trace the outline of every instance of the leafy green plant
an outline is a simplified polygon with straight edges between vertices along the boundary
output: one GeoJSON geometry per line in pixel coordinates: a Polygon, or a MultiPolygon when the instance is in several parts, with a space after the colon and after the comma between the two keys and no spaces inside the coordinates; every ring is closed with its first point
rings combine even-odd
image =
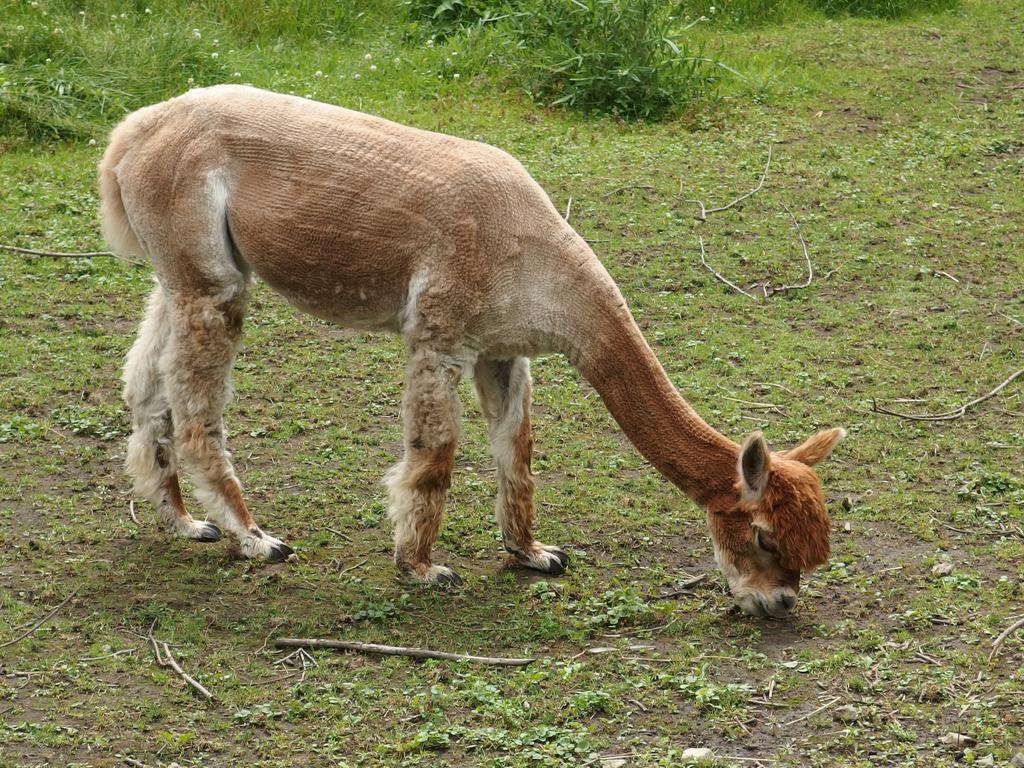
{"type": "Polygon", "coordinates": [[[653,611],[649,604],[632,589],[627,587],[608,590],[601,594],[590,597],[573,606],[585,625],[615,627],[625,624],[635,623],[652,615],[653,611]]]}
{"type": "Polygon", "coordinates": [[[538,45],[530,86],[533,93],[546,103],[573,107],[586,111],[612,114],[629,119],[657,120],[672,114],[701,98],[713,95],[717,82],[713,62],[705,58],[699,50],[693,52],[684,40],[689,27],[672,14],[672,6],[655,0],[558,0],[537,6],[526,34],[538,45]]]}

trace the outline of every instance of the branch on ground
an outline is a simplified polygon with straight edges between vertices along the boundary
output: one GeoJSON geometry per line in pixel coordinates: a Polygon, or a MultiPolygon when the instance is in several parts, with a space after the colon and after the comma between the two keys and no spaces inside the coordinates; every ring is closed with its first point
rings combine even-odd
{"type": "Polygon", "coordinates": [[[880,406],[873,400],[871,405],[874,412],[914,421],[938,421],[953,420],[961,418],[971,409],[995,396],[1008,385],[1024,374],[1024,367],[1014,372],[991,391],[954,409],[940,413],[926,414],[911,414],[890,410],[880,406]]]}
{"type": "Polygon", "coordinates": [[[325,648],[339,650],[345,650],[375,655],[400,656],[415,658],[462,661],[495,666],[525,666],[535,661],[535,658],[510,658],[479,656],[467,654],[445,652],[419,648],[405,647],[351,641],[305,638],[280,638],[274,642],[277,648],[325,648]]]}
{"type": "MultiPolygon", "coordinates": [[[[814,276],[814,272],[807,245],[798,221],[787,204],[782,203],[783,208],[792,222],[801,246],[807,269],[807,278],[800,283],[773,287],[767,282],[760,285],[764,298],[787,291],[803,289],[810,286],[814,276]]],[[[722,206],[707,208],[702,200],[690,198],[687,202],[699,205],[699,212],[696,217],[700,222],[706,222],[709,214],[726,211],[759,192],[763,188],[772,160],[772,146],[769,142],[766,162],[760,178],[755,187],[722,206]]],[[[757,296],[736,284],[717,271],[708,263],[703,238],[698,235],[701,253],[701,263],[715,278],[735,291],[753,300],[757,300],[757,296]]]]}

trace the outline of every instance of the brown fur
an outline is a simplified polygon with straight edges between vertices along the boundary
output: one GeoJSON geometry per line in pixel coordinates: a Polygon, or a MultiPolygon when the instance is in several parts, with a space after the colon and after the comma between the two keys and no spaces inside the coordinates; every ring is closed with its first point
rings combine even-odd
{"type": "MultiPolygon", "coordinates": [[[[587,244],[569,226],[520,163],[495,147],[419,130],[317,102],[232,85],[197,90],[130,115],[114,132],[99,170],[104,234],[115,251],[146,254],[160,280],[125,370],[126,396],[135,424],[127,462],[147,496],[163,481],[154,446],[168,441],[159,414],[172,411],[173,451],[196,478],[197,492],[212,516],[243,541],[243,551],[266,556],[271,550],[242,526],[246,516],[220,421],[230,391],[228,376],[240,339],[249,275],[254,272],[300,308],[341,324],[400,332],[410,350],[402,412],[406,456],[388,475],[397,561],[423,579],[442,579],[447,569],[432,564],[429,551],[438,531],[461,424],[457,385],[466,368],[473,367],[498,469],[499,495],[496,512],[506,544],[525,564],[555,573],[564,563],[564,553],[534,540],[528,357],[547,351],[563,352],[594,386],[623,430],[658,470],[707,510],[717,553],[735,589],[747,595],[821,562],[828,554],[828,521],[811,464],[825,455],[840,433],[823,433],[777,460],[772,474],[754,489],[736,485],[740,447],[707,425],[679,395],[648,346],[617,287],[587,244]],[[778,554],[756,548],[751,525],[758,520],[779,540],[778,554]]],[[[782,599],[765,591],[762,601],[782,599]]]]}

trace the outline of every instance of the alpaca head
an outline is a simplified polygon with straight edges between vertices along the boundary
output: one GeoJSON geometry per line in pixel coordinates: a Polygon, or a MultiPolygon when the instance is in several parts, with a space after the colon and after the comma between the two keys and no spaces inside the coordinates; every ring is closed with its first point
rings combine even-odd
{"type": "Polygon", "coordinates": [[[845,434],[845,430],[838,428],[819,432],[796,448],[771,454],[762,433],[756,432],[747,438],[740,450],[734,492],[709,506],[708,515],[716,559],[740,608],[752,616],[786,617],[795,605],[802,572],[808,572],[827,561],[830,549],[830,524],[819,482],[812,466],[826,457],[845,434]]]}

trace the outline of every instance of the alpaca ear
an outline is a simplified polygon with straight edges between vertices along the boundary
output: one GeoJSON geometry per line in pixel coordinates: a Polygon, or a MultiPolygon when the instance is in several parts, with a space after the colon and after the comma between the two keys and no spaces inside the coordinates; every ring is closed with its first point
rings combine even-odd
{"type": "Polygon", "coordinates": [[[828,456],[833,449],[847,434],[844,428],[835,428],[819,432],[806,440],[802,445],[779,454],[781,458],[797,461],[809,466],[813,466],[828,456]]]}
{"type": "Polygon", "coordinates": [[[740,451],[739,466],[741,497],[744,502],[755,503],[759,501],[765,490],[770,472],[771,456],[766,442],[762,433],[758,431],[753,433],[746,439],[740,451]]]}

